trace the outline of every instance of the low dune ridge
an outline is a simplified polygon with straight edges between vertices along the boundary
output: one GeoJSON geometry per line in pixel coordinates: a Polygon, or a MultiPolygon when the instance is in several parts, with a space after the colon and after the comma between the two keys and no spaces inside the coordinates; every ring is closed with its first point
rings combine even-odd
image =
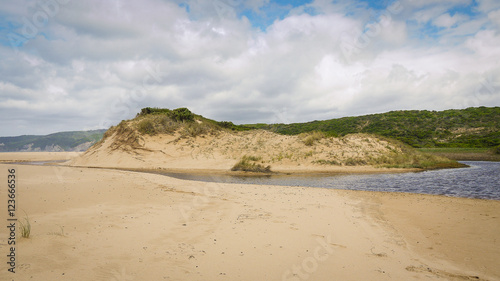
{"type": "Polygon", "coordinates": [[[320,132],[313,132],[292,136],[279,134],[264,130],[234,131],[220,127],[215,121],[196,116],[192,121],[177,121],[163,115],[140,115],[135,119],[124,121],[108,130],[101,141],[97,143],[86,152],[68,163],[73,166],[109,167],[151,169],[216,170],[230,171],[242,159],[248,160],[252,167],[270,167],[272,171],[281,172],[320,171],[382,171],[386,168],[426,168],[442,165],[453,165],[457,163],[448,159],[419,152],[401,142],[367,134],[354,134],[341,137],[330,137],[320,132]]]}

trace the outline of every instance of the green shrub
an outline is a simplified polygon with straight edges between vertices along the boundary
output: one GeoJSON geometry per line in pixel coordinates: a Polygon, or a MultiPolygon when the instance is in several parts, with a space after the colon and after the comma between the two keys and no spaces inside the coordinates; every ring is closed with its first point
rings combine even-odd
{"type": "Polygon", "coordinates": [[[173,110],[160,108],[155,108],[148,107],[141,109],[141,112],[136,116],[158,115],[165,115],[169,117],[171,119],[178,122],[182,122],[186,121],[190,122],[194,121],[195,115],[189,109],[185,108],[178,108],[173,110]]]}
{"type": "Polygon", "coordinates": [[[185,108],[179,108],[173,110],[169,113],[169,117],[174,120],[177,121],[182,122],[186,121],[190,122],[194,121],[194,118],[195,116],[189,109],[185,108]]]}
{"type": "Polygon", "coordinates": [[[143,116],[153,114],[162,114],[167,115],[165,114],[170,114],[171,110],[167,109],[160,108],[156,108],[146,107],[147,108],[142,108],[140,113],[136,115],[141,116],[143,116]]]}
{"type": "Polygon", "coordinates": [[[233,122],[225,121],[224,121],[217,122],[218,125],[223,128],[234,130],[237,129],[234,127],[236,127],[233,122]]]}

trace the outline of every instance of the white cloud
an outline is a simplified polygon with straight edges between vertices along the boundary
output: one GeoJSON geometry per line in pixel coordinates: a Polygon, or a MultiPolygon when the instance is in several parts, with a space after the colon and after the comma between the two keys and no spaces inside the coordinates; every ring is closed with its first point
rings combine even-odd
{"type": "Polygon", "coordinates": [[[488,14],[488,19],[495,23],[498,26],[496,27],[500,27],[500,9],[493,11],[489,13],[488,14]]]}
{"type": "Polygon", "coordinates": [[[499,34],[491,30],[485,30],[477,33],[474,37],[467,40],[466,45],[469,48],[473,51],[483,59],[495,59],[494,63],[498,66],[498,59],[500,55],[500,49],[497,47],[500,46],[500,38],[499,34]]]}
{"type": "Polygon", "coordinates": [[[468,18],[467,16],[463,15],[457,13],[452,16],[451,17],[449,13],[445,13],[435,19],[433,22],[436,26],[444,27],[448,28],[452,27],[458,23],[467,20],[468,18]]]}
{"type": "Polygon", "coordinates": [[[476,0],[478,4],[478,9],[480,12],[484,12],[487,13],[493,10],[496,10],[500,8],[500,2],[496,0],[476,0]]]}
{"type": "MultiPolygon", "coordinates": [[[[94,0],[82,2],[70,1],[40,30],[36,37],[27,41],[16,56],[8,43],[0,46],[0,135],[10,135],[96,128],[133,117],[141,107],[152,106],[174,108],[184,106],[210,118],[238,122],[297,122],[402,109],[444,109],[483,105],[500,106],[499,82],[494,77],[500,77],[499,52],[498,12],[492,3],[481,2],[480,7],[488,11],[471,20],[460,14],[449,15],[449,9],[456,5],[467,5],[471,1],[401,1],[401,12],[392,14],[389,22],[381,22],[382,17],[369,12],[367,5],[353,5],[352,1],[336,2],[317,0],[307,6],[316,8],[317,15],[304,14],[299,7],[282,20],[277,20],[264,31],[252,26],[248,19],[236,15],[243,7],[259,9],[268,4],[268,0],[225,2],[227,10],[221,14],[210,1],[193,0],[188,2],[190,13],[177,2],[155,0],[108,2],[94,0]],[[429,39],[423,28],[429,22],[448,29],[429,39]],[[485,79],[493,86],[482,86],[485,79]]],[[[7,2],[0,15],[18,23],[23,16],[30,17],[38,8],[33,2],[25,1],[18,4],[7,2]]]]}

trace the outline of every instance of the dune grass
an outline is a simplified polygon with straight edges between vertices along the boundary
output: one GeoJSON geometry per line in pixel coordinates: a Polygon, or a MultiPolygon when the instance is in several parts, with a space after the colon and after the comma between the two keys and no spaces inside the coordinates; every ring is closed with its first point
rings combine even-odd
{"type": "Polygon", "coordinates": [[[431,169],[454,168],[467,167],[467,165],[462,164],[444,157],[420,151],[400,141],[382,137],[385,140],[392,144],[399,149],[393,149],[385,155],[375,158],[370,159],[369,163],[372,165],[376,165],[389,168],[414,168],[430,170],[431,169]]]}
{"type": "Polygon", "coordinates": [[[23,220],[19,220],[20,226],[21,236],[24,238],[30,238],[31,230],[31,226],[29,218],[27,214],[26,213],[26,217],[24,219],[24,223],[23,220]]]}
{"type": "Polygon", "coordinates": [[[261,157],[249,156],[244,155],[241,160],[232,167],[231,171],[242,171],[249,172],[266,173],[270,173],[271,171],[271,166],[264,166],[254,162],[262,160],[261,159],[261,157]]]}
{"type": "Polygon", "coordinates": [[[313,164],[328,165],[341,165],[341,163],[340,162],[335,160],[330,160],[320,159],[318,160],[312,161],[313,164]]]}
{"type": "Polygon", "coordinates": [[[325,133],[318,131],[312,131],[314,132],[303,133],[299,135],[299,137],[303,142],[306,146],[313,146],[315,142],[316,142],[326,137],[325,133]]]}

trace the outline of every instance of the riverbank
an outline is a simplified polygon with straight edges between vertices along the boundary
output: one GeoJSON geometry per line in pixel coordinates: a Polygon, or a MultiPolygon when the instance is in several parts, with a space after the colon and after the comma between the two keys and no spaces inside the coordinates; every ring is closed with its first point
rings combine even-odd
{"type": "MultiPolygon", "coordinates": [[[[17,253],[19,260],[15,280],[208,280],[423,280],[430,279],[453,280],[497,280],[500,275],[496,262],[500,256],[497,236],[500,231],[500,201],[478,200],[414,194],[353,191],[312,188],[193,182],[157,175],[126,171],[72,167],[13,165],[0,164],[0,182],[6,182],[7,168],[15,167],[18,178],[18,209],[26,212],[31,222],[31,239],[18,238],[17,253]]],[[[6,255],[6,235],[1,234],[0,253],[6,255]]],[[[13,278],[3,265],[0,279],[13,278]]],[[[6,198],[6,189],[1,188],[0,197],[6,198]]],[[[1,212],[1,220],[6,221],[5,212],[1,212]]]]}
{"type": "Polygon", "coordinates": [[[491,161],[500,162],[500,154],[493,154],[492,149],[486,148],[420,148],[419,151],[446,158],[458,161],[491,161]]]}

